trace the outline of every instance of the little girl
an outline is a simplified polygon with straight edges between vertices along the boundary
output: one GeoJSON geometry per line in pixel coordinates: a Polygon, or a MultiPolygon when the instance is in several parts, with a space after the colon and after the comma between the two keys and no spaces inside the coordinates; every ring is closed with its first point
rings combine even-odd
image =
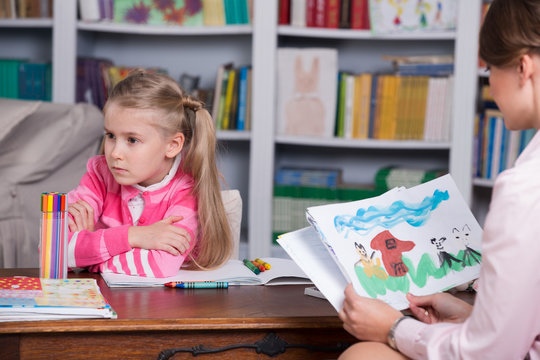
{"type": "Polygon", "coordinates": [[[187,96],[175,81],[166,75],[146,72],[138,69],[133,71],[114,87],[104,108],[105,124],[104,155],[95,156],[88,161],[86,173],[78,186],[68,194],[69,230],[68,263],[70,267],[83,267],[95,272],[111,272],[152,277],[174,276],[185,261],[188,268],[205,269],[219,266],[227,260],[232,248],[230,231],[221,197],[219,176],[215,161],[216,138],[212,118],[202,103],[187,96]]]}

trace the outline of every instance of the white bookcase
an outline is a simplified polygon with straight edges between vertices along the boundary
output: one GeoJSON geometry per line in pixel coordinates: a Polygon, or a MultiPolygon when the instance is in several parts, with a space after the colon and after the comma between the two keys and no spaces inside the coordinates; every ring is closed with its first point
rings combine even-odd
{"type": "Polygon", "coordinates": [[[252,127],[250,132],[218,132],[220,144],[224,151],[219,161],[229,187],[240,189],[244,203],[244,225],[247,229],[250,258],[271,255],[273,177],[275,168],[285,164],[343,167],[347,182],[372,182],[376,169],[389,164],[414,165],[429,168],[436,166],[448,167],[459,188],[467,201],[471,200],[472,181],[471,176],[473,125],[477,80],[477,33],[480,17],[480,0],[459,0],[458,31],[429,34],[404,34],[374,37],[369,31],[298,28],[277,25],[278,0],[253,0],[253,25],[198,28],[164,27],[147,27],[101,23],[85,23],[77,20],[77,2],[73,0],[54,0],[54,20],[25,21],[21,20],[0,20],[0,56],[39,57],[53,60],[53,102],[74,103],[77,55],[109,58],[117,65],[161,66],[167,68],[172,78],[178,78],[181,72],[202,75],[202,86],[212,87],[218,66],[231,60],[236,65],[253,64],[252,127]],[[455,77],[452,138],[448,143],[430,143],[414,141],[359,141],[335,139],[321,139],[275,136],[276,112],[276,54],[278,46],[321,47],[336,47],[339,53],[339,69],[357,72],[380,70],[382,54],[425,54],[454,52],[455,58],[455,77]]]}

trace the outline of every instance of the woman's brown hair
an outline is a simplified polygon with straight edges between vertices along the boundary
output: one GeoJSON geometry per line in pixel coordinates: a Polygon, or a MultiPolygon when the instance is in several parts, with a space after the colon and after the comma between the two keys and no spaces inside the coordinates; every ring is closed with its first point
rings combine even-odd
{"type": "Polygon", "coordinates": [[[502,67],[514,64],[523,55],[530,52],[538,52],[540,49],[540,1],[536,0],[494,0],[491,5],[486,15],[480,32],[479,51],[480,56],[487,64],[502,67]]]}

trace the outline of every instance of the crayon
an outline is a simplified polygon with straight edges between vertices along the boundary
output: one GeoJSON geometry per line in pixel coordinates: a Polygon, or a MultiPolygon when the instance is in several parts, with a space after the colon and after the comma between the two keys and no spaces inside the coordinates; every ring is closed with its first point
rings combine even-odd
{"type": "Polygon", "coordinates": [[[202,282],[170,282],[163,284],[167,287],[176,288],[193,289],[204,288],[202,289],[215,288],[228,288],[228,282],[200,281],[202,282]]]}
{"type": "Polygon", "coordinates": [[[256,267],[262,272],[266,271],[265,270],[265,267],[262,265],[258,263],[253,260],[251,260],[251,263],[256,267]]]}
{"type": "Polygon", "coordinates": [[[269,270],[271,267],[271,265],[258,258],[256,258],[255,261],[264,266],[266,270],[269,270]]]}
{"type": "Polygon", "coordinates": [[[247,267],[256,274],[258,275],[260,272],[261,271],[247,259],[243,259],[243,262],[246,267],[247,267]]]}

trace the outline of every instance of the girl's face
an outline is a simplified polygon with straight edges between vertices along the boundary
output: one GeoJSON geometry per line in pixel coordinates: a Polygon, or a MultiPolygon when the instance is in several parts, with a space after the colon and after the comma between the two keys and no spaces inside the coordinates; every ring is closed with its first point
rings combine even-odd
{"type": "Polygon", "coordinates": [[[108,106],[105,116],[105,140],[104,151],[108,166],[116,181],[122,185],[131,185],[138,184],[144,187],[160,182],[168,173],[172,165],[174,157],[181,149],[176,150],[177,145],[174,141],[165,139],[163,134],[153,125],[164,114],[155,110],[124,108],[113,103],[108,106]]]}

